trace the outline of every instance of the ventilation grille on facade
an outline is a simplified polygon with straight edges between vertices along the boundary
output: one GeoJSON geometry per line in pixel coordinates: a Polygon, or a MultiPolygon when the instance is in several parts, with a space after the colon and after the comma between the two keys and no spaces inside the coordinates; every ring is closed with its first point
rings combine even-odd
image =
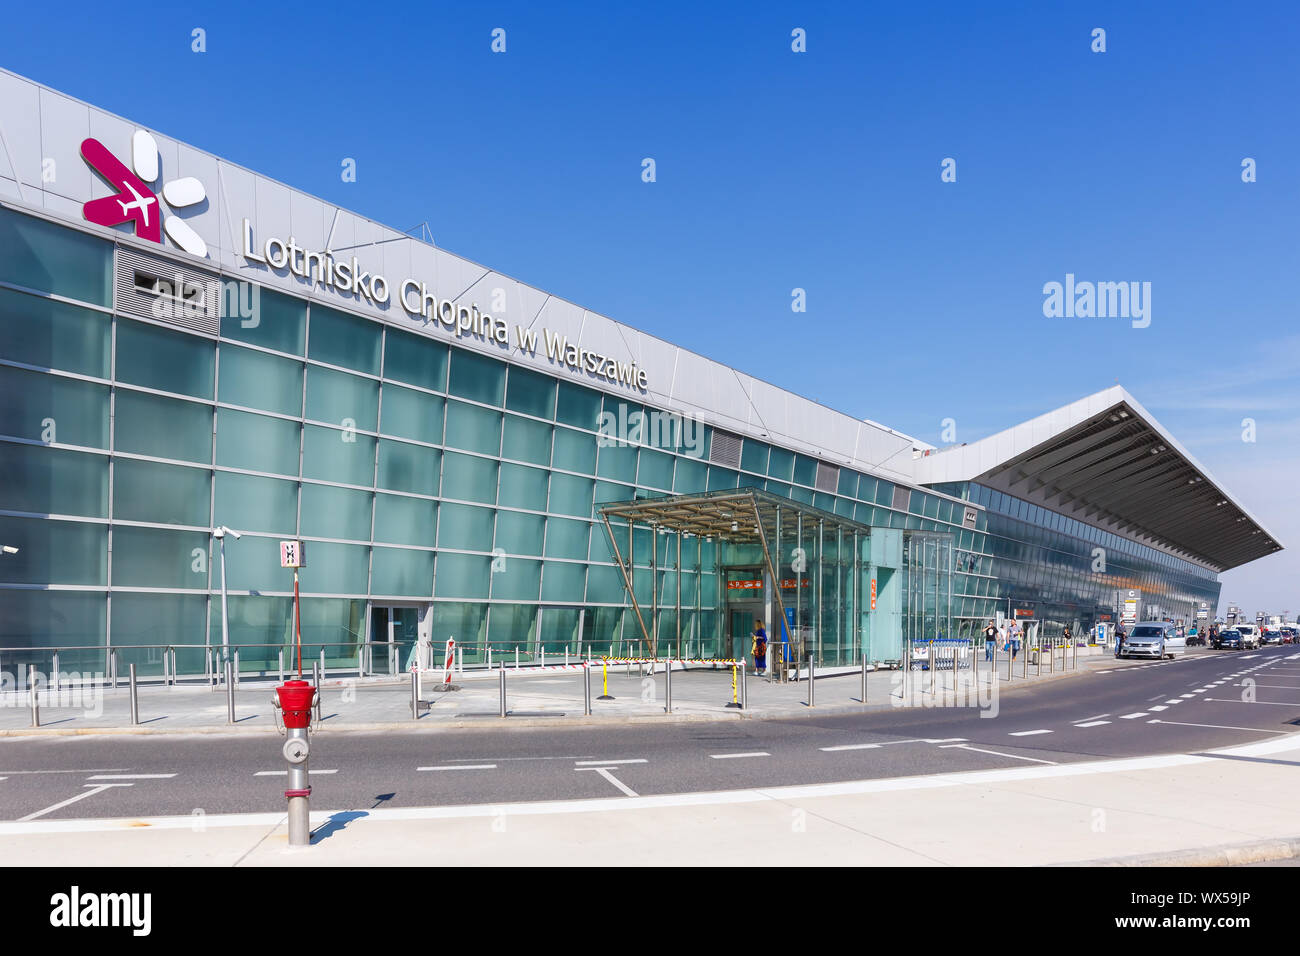
{"type": "Polygon", "coordinates": [[[118,247],[116,254],[116,303],[119,313],[156,320],[216,335],[220,328],[220,282],[215,276],[189,269],[168,261],[118,247]]]}
{"type": "Polygon", "coordinates": [[[734,434],[714,429],[710,449],[710,461],[727,467],[736,468],[740,466],[741,450],[741,438],[734,434]]]}
{"type": "Polygon", "coordinates": [[[818,462],[815,485],[819,491],[834,493],[838,490],[839,466],[818,462]]]}
{"type": "Polygon", "coordinates": [[[970,507],[964,507],[963,526],[968,529],[975,529],[977,521],[977,510],[970,507]]]}
{"type": "Polygon", "coordinates": [[[892,508],[897,511],[903,512],[907,512],[910,499],[910,489],[901,486],[895,485],[893,489],[892,508]]]}

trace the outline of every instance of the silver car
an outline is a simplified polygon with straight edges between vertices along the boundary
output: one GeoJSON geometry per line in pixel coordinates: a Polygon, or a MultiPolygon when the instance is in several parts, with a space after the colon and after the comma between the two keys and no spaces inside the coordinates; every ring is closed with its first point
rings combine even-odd
{"type": "Polygon", "coordinates": [[[1138,622],[1131,627],[1122,645],[1117,649],[1116,658],[1141,657],[1159,659],[1181,656],[1185,651],[1185,638],[1179,635],[1177,627],[1173,623],[1163,622],[1138,622]]]}

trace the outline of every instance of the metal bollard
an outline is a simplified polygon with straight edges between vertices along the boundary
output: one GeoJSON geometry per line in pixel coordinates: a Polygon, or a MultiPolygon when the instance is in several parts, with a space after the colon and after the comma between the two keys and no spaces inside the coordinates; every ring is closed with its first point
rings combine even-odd
{"type": "Polygon", "coordinates": [[[1027,643],[1024,649],[1026,653],[1026,657],[1022,659],[1022,679],[1028,679],[1028,648],[1027,643]]]}
{"type": "Polygon", "coordinates": [[[31,697],[31,727],[40,727],[39,704],[37,690],[37,681],[35,665],[29,665],[28,680],[29,689],[31,697]]]}
{"type": "Polygon", "coordinates": [[[132,726],[139,724],[138,693],[136,674],[136,664],[131,662],[128,666],[129,692],[130,722],[132,726]]]}
{"type": "Polygon", "coordinates": [[[503,667],[499,672],[499,716],[504,719],[507,715],[506,671],[503,667]]]}
{"type": "Polygon", "coordinates": [[[665,712],[670,714],[672,711],[672,702],[671,679],[672,663],[670,659],[665,662],[665,712]]]}
{"type": "Polygon", "coordinates": [[[590,661],[585,661],[583,665],[584,703],[584,716],[590,716],[592,715],[590,661]]]}
{"type": "Polygon", "coordinates": [[[111,653],[111,659],[112,685],[115,690],[118,686],[118,658],[117,651],[113,650],[111,653]]]}
{"type": "Polygon", "coordinates": [[[808,659],[808,699],[807,706],[811,708],[814,707],[814,689],[815,683],[814,660],[811,654],[808,659]]]}
{"type": "Polygon", "coordinates": [[[418,670],[412,670],[411,691],[412,696],[411,701],[412,718],[418,721],[419,715],[419,707],[420,701],[419,697],[418,674],[418,670]]]}
{"type": "Polygon", "coordinates": [[[860,703],[867,704],[868,658],[867,655],[863,655],[862,662],[860,697],[860,703]]]}
{"type": "Polygon", "coordinates": [[[53,663],[52,684],[55,695],[57,696],[61,688],[60,669],[60,659],[59,654],[56,650],[53,655],[53,663]]]}
{"type": "Polygon", "coordinates": [[[1007,662],[1008,666],[1007,679],[1009,683],[1013,678],[1013,664],[1014,664],[1011,647],[1009,645],[1006,652],[1007,654],[1007,662]]]}
{"type": "Polygon", "coordinates": [[[928,667],[930,679],[930,685],[931,695],[933,696],[936,690],[936,680],[937,670],[936,651],[933,642],[930,643],[928,654],[928,667]]]}
{"type": "Polygon", "coordinates": [[[240,678],[240,670],[239,649],[235,648],[233,656],[234,665],[233,668],[233,675],[235,686],[238,686],[240,678]]]}
{"type": "Polygon", "coordinates": [[[519,649],[517,644],[514,649],[514,666],[517,671],[519,667],[519,649]]]}
{"type": "Polygon", "coordinates": [[[284,652],[282,647],[278,652],[278,667],[280,683],[284,685],[285,681],[284,652]]]}
{"type": "Polygon", "coordinates": [[[740,702],[742,711],[747,709],[747,680],[748,674],[746,662],[742,659],[740,665],[740,702]]]}
{"type": "MultiPolygon", "coordinates": [[[[313,661],[313,684],[315,688],[314,701],[315,699],[315,719],[319,727],[322,718],[321,713],[321,692],[320,690],[321,682],[324,672],[323,661],[319,666],[319,670],[317,663],[313,661]]],[[[324,654],[322,649],[322,659],[324,654]]]]}
{"type": "Polygon", "coordinates": [[[224,674],[226,686],[226,690],[228,717],[228,723],[232,725],[235,721],[235,707],[233,677],[232,671],[234,663],[230,660],[226,660],[224,667],[224,674]]]}
{"type": "Polygon", "coordinates": [[[323,679],[326,673],[325,658],[325,650],[323,646],[320,652],[320,668],[317,686],[319,687],[319,679],[323,679]]]}

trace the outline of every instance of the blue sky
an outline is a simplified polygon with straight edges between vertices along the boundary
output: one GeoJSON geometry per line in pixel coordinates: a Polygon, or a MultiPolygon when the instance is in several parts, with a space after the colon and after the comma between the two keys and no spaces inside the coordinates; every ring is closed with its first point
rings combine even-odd
{"type": "MultiPolygon", "coordinates": [[[[955,418],[958,441],[970,441],[1120,381],[1285,544],[1300,548],[1291,472],[1300,464],[1296,237],[1300,20],[1294,5],[1175,3],[572,5],[527,4],[318,4],[227,4],[196,12],[159,6],[139,17],[114,15],[100,4],[11,5],[0,40],[0,65],[401,229],[427,221],[438,245],[856,416],[872,418],[939,445],[942,419],[955,418]],[[1137,330],[1124,318],[1044,318],[1042,285],[1070,273],[1082,280],[1151,282],[1151,326],[1137,330]],[[791,312],[791,289],[806,289],[807,313],[791,312]],[[941,160],[956,159],[957,182],[940,182],[941,160]],[[342,158],[357,160],[357,182],[340,180],[342,158]],[[506,53],[491,53],[491,30],[506,29],[506,53]],[[807,31],[807,53],[791,52],[793,28],[807,31]],[[206,30],[207,53],[191,52],[193,28],[206,30]],[[1257,161],[1257,182],[1241,182],[1243,158],[1257,161]],[[656,160],[657,182],[641,182],[643,158],[656,160]],[[1090,51],[1095,27],[1106,29],[1106,53],[1090,51]],[[1257,441],[1242,442],[1243,418],[1255,420],[1257,441]]],[[[1293,550],[1224,575],[1224,601],[1300,611],[1293,550]]]]}

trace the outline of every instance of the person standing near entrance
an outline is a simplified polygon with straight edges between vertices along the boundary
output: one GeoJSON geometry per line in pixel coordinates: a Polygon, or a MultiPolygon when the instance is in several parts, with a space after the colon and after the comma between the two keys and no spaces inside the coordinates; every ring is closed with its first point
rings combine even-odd
{"type": "Polygon", "coordinates": [[[1011,657],[1013,661],[1017,658],[1021,643],[1022,631],[1018,622],[1013,621],[1010,626],[1009,641],[1009,645],[1011,652],[1011,657]]]}
{"type": "Polygon", "coordinates": [[[767,637],[762,621],[756,618],[754,630],[752,650],[756,673],[760,676],[764,676],[766,669],[767,637]]]}
{"type": "Polygon", "coordinates": [[[994,658],[994,650],[999,637],[998,630],[994,623],[991,619],[983,632],[984,638],[984,646],[986,662],[991,662],[994,658]]]}

